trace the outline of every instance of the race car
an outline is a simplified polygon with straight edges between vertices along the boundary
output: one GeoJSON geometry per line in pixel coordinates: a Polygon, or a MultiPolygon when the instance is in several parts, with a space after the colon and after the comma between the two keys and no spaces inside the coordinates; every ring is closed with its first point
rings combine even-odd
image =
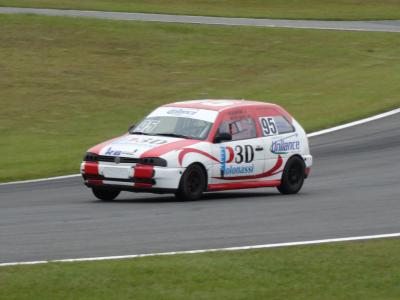
{"type": "Polygon", "coordinates": [[[279,105],[262,102],[239,100],[213,100],[207,99],[178,102],[164,105],[156,109],[136,125],[130,127],[126,134],[99,144],[88,150],[81,165],[81,172],[86,186],[90,188],[98,199],[106,201],[114,200],[122,191],[164,193],[173,193],[180,200],[195,200],[201,198],[204,192],[269,187],[275,187],[283,194],[296,194],[302,188],[304,179],[308,177],[312,164],[308,141],[305,131],[293,117],[279,105]]]}

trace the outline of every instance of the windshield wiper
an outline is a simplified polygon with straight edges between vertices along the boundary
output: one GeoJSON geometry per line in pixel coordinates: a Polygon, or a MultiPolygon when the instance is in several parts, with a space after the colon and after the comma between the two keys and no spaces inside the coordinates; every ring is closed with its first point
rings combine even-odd
{"type": "Polygon", "coordinates": [[[192,139],[192,137],[187,136],[179,134],[171,133],[158,133],[154,135],[163,136],[174,137],[188,139],[192,139]]]}
{"type": "Polygon", "coordinates": [[[145,135],[150,135],[150,134],[142,132],[136,131],[132,131],[134,132],[129,132],[130,134],[145,135]]]}

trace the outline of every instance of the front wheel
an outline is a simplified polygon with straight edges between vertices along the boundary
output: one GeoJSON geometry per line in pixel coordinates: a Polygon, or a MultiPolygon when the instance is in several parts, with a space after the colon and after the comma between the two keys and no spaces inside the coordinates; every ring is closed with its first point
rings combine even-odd
{"type": "Polygon", "coordinates": [[[175,195],[178,200],[185,201],[191,201],[196,200],[201,198],[205,189],[206,185],[206,174],[201,166],[195,164],[188,167],[182,176],[180,182],[179,187],[175,195]]]}
{"type": "Polygon", "coordinates": [[[290,158],[286,164],[285,168],[284,168],[282,176],[281,185],[277,187],[280,193],[285,194],[295,194],[299,192],[303,185],[305,177],[305,164],[303,160],[297,156],[293,156],[295,157],[290,158]]]}
{"type": "Polygon", "coordinates": [[[103,201],[111,201],[115,199],[120,193],[120,191],[118,190],[102,188],[97,187],[93,187],[92,190],[92,191],[96,198],[103,201]]]}

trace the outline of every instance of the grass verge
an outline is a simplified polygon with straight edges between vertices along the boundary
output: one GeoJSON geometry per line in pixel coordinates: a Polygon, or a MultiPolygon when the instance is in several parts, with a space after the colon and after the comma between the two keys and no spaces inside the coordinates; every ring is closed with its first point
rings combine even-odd
{"type": "Polygon", "coordinates": [[[123,133],[133,123],[159,105],[180,99],[219,98],[243,98],[275,102],[285,106],[310,132],[400,106],[400,40],[397,33],[340,32],[330,31],[167,24],[95,20],[54,17],[11,15],[0,15],[0,106],[0,154],[1,160],[0,181],[6,181],[76,173],[83,154],[88,147],[103,140],[123,133]]]}
{"type": "Polygon", "coordinates": [[[0,0],[0,6],[51,8],[93,10],[131,12],[160,13],[217,16],[267,18],[298,19],[341,20],[375,20],[400,19],[400,4],[399,0],[383,0],[379,1],[371,0],[336,0],[332,1],[324,0],[296,0],[292,1],[282,0],[191,0],[171,0],[167,1],[161,0],[83,0],[79,1],[73,0],[0,0]]]}
{"type": "Polygon", "coordinates": [[[250,299],[399,299],[400,293],[400,239],[386,239],[357,242],[353,242],[256,250],[156,257],[151,257],[127,260],[71,263],[54,263],[43,265],[17,266],[0,268],[0,299],[108,299],[250,299]]]}

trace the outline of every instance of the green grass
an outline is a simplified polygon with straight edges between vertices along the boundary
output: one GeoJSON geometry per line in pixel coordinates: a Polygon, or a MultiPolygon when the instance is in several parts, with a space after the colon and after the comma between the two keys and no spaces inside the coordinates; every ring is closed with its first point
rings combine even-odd
{"type": "Polygon", "coordinates": [[[171,0],[167,1],[163,0],[83,0],[79,1],[73,0],[0,0],[0,6],[55,8],[112,11],[158,13],[219,16],[238,17],[273,18],[300,19],[352,20],[400,19],[400,0],[335,0],[331,1],[327,0],[171,0]]]}
{"type": "Polygon", "coordinates": [[[106,21],[55,17],[0,15],[0,163],[0,181],[77,173],[80,161],[87,148],[101,141],[123,133],[129,126],[159,105],[180,99],[221,98],[245,98],[279,103],[287,109],[310,131],[327,127],[397,107],[400,103],[400,40],[398,34],[238,27],[230,27],[106,21]]]}
{"type": "Polygon", "coordinates": [[[42,299],[94,299],[98,300],[127,299],[183,299],[227,299],[231,300],[242,299],[336,299],[400,299],[400,239],[394,239],[369,241],[331,244],[242,251],[140,258],[127,260],[71,263],[54,263],[43,265],[31,265],[7,267],[0,267],[0,299],[42,299]]]}

